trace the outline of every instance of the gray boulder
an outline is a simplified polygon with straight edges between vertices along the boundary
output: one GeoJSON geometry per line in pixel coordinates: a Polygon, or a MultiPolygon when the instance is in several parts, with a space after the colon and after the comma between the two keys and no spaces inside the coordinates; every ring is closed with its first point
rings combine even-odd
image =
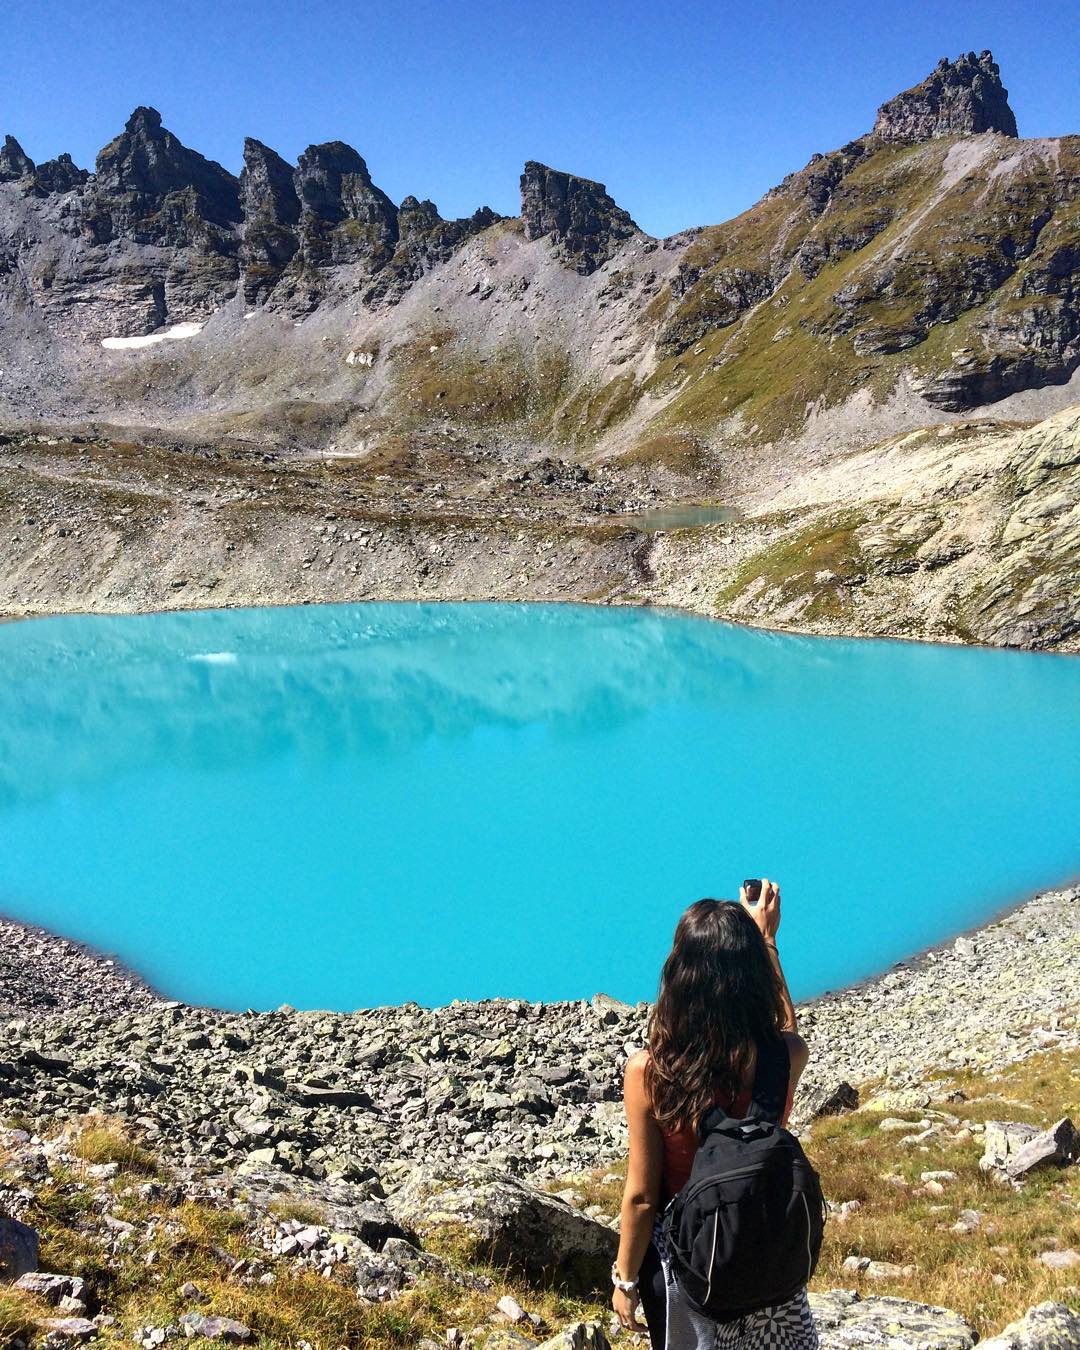
{"type": "Polygon", "coordinates": [[[859,1091],[845,1080],[810,1088],[800,1093],[794,1105],[792,1115],[793,1124],[804,1125],[820,1117],[836,1115],[857,1108],[859,1104],[859,1091]]]}
{"type": "Polygon", "coordinates": [[[63,1305],[64,1311],[86,1313],[90,1299],[87,1284],[82,1277],[61,1275],[35,1271],[25,1273],[15,1281],[14,1287],[37,1297],[54,1307],[63,1305]]]}
{"type": "Polygon", "coordinates": [[[0,1282],[14,1282],[25,1274],[38,1270],[39,1236],[32,1227],[13,1219],[0,1216],[0,1282]]]}
{"type": "Polygon", "coordinates": [[[1065,1166],[1075,1163],[1080,1154],[1080,1135],[1069,1118],[1063,1118],[1048,1129],[1037,1134],[1008,1157],[1005,1166],[1006,1173],[1014,1180],[1019,1180],[1039,1168],[1046,1166],[1065,1166]]]}
{"type": "Polygon", "coordinates": [[[981,1343],[982,1350],[1075,1350],[1080,1344],[1080,1315],[1062,1304],[1046,1302],[1030,1309],[1022,1319],[1009,1325],[998,1335],[981,1343]]]}
{"type": "Polygon", "coordinates": [[[810,1294],[810,1302],[819,1334],[822,1350],[859,1350],[863,1347],[903,1347],[907,1350],[972,1350],[977,1338],[973,1329],[956,1313],[932,1306],[890,1297],[863,1298],[851,1291],[836,1290],[810,1294]]]}
{"type": "Polygon", "coordinates": [[[589,1288],[605,1282],[617,1247],[616,1232],[557,1197],[532,1188],[519,1179],[486,1166],[472,1166],[453,1173],[422,1167],[416,1168],[400,1188],[387,1200],[387,1208],[398,1223],[427,1239],[438,1233],[464,1232],[482,1255],[497,1265],[507,1265],[533,1278],[552,1277],[578,1288],[589,1288]]]}
{"type": "Polygon", "coordinates": [[[180,1318],[180,1323],[186,1336],[213,1340],[233,1344],[241,1344],[249,1342],[254,1339],[253,1332],[245,1325],[234,1319],[224,1317],[208,1316],[198,1313],[187,1313],[180,1318]]]}
{"type": "Polygon", "coordinates": [[[1004,1171],[1010,1158],[1016,1156],[1020,1150],[1040,1133],[1037,1127],[1023,1122],[999,1121],[990,1120],[985,1123],[984,1142],[984,1152],[978,1166],[985,1172],[1004,1171]]]}
{"type": "Polygon", "coordinates": [[[46,1318],[43,1323],[45,1334],[43,1344],[47,1347],[62,1347],[80,1344],[97,1339],[99,1332],[97,1325],[86,1317],[73,1317],[46,1318]]]}

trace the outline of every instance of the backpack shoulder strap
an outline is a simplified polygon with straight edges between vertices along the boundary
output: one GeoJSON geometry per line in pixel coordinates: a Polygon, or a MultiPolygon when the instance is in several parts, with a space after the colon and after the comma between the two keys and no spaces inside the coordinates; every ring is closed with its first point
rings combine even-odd
{"type": "Polygon", "coordinates": [[[761,1117],[778,1124],[782,1121],[786,1106],[790,1077],[790,1056],[786,1040],[781,1034],[775,1040],[759,1043],[757,1050],[757,1058],[751,1104],[751,1110],[761,1117]]]}

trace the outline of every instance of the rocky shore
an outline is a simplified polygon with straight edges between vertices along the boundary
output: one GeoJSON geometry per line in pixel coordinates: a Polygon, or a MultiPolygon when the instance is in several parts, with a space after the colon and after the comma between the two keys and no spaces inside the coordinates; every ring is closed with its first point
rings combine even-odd
{"type": "MultiPolygon", "coordinates": [[[[502,999],[428,1009],[411,1004],[346,1013],[288,1010],[240,1014],[190,1007],[156,997],[131,976],[74,944],[5,922],[0,928],[0,1100],[13,1112],[53,1122],[95,1111],[126,1116],[178,1163],[356,1184],[393,1176],[417,1159],[490,1163],[520,1174],[555,1175],[614,1162],[626,1148],[621,1111],[621,1068],[645,1035],[649,1005],[628,1006],[599,993],[589,1002],[544,1004],[502,999]]],[[[1001,920],[865,983],[799,1008],[800,1027],[814,1051],[796,1106],[796,1119],[840,1082],[884,1081],[886,1092],[915,1102],[925,1079],[939,1070],[995,1069],[1048,1047],[1080,1045],[1076,1014],[1080,1004],[1080,888],[1040,894],[1001,920]]]]}
{"type": "Polygon", "coordinates": [[[158,1001],[142,980],[112,959],[82,945],[40,929],[0,918],[0,1017],[67,1011],[115,1015],[147,1007],[158,1001]]]}
{"type": "Polygon", "coordinates": [[[1079,405],[1033,426],[991,422],[926,427],[873,445],[833,466],[809,459],[796,475],[763,470],[740,490],[608,460],[588,466],[528,450],[509,463],[466,446],[407,466],[219,441],[83,431],[0,432],[0,614],[106,613],[381,600],[561,601],[670,606],[754,626],[828,635],[887,637],[1072,651],[1080,649],[1075,560],[1080,543],[1080,409],[1079,405]],[[705,525],[656,528],[654,509],[716,503],[720,492],[731,519],[705,525]]]}

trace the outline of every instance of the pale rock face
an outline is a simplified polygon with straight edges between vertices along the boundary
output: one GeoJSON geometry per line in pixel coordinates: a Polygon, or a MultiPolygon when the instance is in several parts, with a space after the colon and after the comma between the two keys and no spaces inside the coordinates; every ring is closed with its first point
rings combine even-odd
{"type": "Polygon", "coordinates": [[[973,135],[992,130],[1014,138],[1017,134],[1016,119],[1008,103],[1008,92],[1001,83],[999,68],[988,51],[983,51],[977,58],[973,52],[961,56],[953,63],[943,58],[927,79],[882,105],[878,112],[874,128],[874,135],[885,141],[919,141],[946,135],[973,135]]]}

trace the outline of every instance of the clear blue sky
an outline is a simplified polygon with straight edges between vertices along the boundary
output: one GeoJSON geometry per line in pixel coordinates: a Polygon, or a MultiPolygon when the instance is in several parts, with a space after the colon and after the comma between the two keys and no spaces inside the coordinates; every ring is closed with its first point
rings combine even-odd
{"type": "Polygon", "coordinates": [[[435,199],[444,215],[467,214],[483,202],[508,215],[518,211],[517,178],[528,157],[601,181],[642,226],[656,235],[729,218],[810,157],[870,129],[878,103],[922,78],[942,55],[992,48],[1024,136],[1080,132],[1080,6],[1073,0],[898,0],[882,7],[857,0],[719,3],[642,0],[392,0],[179,0],[165,4],[112,0],[7,0],[0,102],[0,134],[11,131],[37,162],[67,150],[86,167],[139,103],[154,105],[180,140],[238,172],[244,135],[255,135],[292,161],[311,142],[341,138],[365,156],[375,181],[396,201],[410,193],[435,199]]]}

